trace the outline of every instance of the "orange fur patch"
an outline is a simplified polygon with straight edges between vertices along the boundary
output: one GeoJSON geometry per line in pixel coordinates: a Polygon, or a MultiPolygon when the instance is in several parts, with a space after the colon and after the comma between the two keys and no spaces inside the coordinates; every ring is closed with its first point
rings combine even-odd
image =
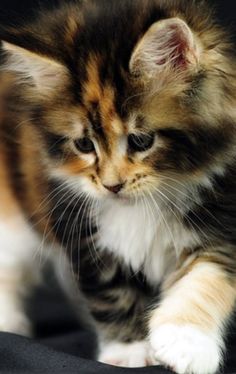
{"type": "Polygon", "coordinates": [[[164,284],[164,290],[162,300],[159,307],[151,313],[150,326],[153,329],[165,323],[171,323],[179,325],[190,324],[196,325],[203,330],[211,330],[216,331],[222,328],[232,312],[236,298],[236,291],[235,287],[220,266],[214,263],[206,262],[202,259],[186,268],[184,273],[181,278],[173,283],[170,287],[166,289],[164,284]]]}

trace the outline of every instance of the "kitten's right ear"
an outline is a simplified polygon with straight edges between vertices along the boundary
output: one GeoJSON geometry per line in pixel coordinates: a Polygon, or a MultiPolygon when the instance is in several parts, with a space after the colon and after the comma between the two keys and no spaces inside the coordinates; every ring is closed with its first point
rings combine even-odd
{"type": "Polygon", "coordinates": [[[158,77],[161,82],[172,79],[174,75],[176,76],[193,70],[197,67],[200,55],[200,49],[194,34],[185,21],[184,21],[177,17],[158,21],[152,25],[142,38],[138,43],[134,51],[130,61],[130,70],[132,74],[150,79],[158,77]]]}
{"type": "Polygon", "coordinates": [[[0,67],[0,70],[16,73],[20,80],[31,79],[34,83],[35,87],[43,91],[45,94],[47,90],[51,90],[59,85],[63,82],[63,77],[67,76],[67,71],[65,67],[59,62],[49,57],[43,55],[39,53],[33,52],[21,47],[15,45],[11,43],[3,41],[2,44],[2,51],[4,58],[3,66],[0,67]]]}

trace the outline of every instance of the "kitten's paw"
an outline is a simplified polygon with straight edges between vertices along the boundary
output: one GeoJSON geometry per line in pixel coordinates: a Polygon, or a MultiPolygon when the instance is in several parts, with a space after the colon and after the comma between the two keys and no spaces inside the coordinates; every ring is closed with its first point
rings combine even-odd
{"type": "Polygon", "coordinates": [[[0,331],[3,332],[8,332],[17,334],[29,337],[30,336],[32,335],[31,326],[31,325],[28,319],[23,313],[15,311],[14,312],[12,311],[6,315],[5,313],[1,313],[1,309],[0,312],[0,331]]]}
{"type": "Polygon", "coordinates": [[[158,362],[167,367],[168,367],[179,374],[211,374],[216,373],[219,368],[221,361],[223,344],[213,337],[205,333],[193,326],[179,326],[172,324],[166,324],[159,327],[150,334],[150,340],[152,348],[154,352],[154,356],[158,362]]]}
{"type": "Polygon", "coordinates": [[[13,291],[8,293],[4,290],[0,289],[0,331],[4,332],[8,332],[17,334],[30,337],[32,335],[31,324],[29,320],[24,312],[21,300],[17,297],[13,291]]]}
{"type": "Polygon", "coordinates": [[[154,362],[150,354],[150,348],[149,344],[145,341],[139,341],[141,342],[123,343],[118,343],[114,342],[104,346],[99,356],[98,360],[104,363],[116,366],[127,367],[143,367],[154,364],[154,362]]]}

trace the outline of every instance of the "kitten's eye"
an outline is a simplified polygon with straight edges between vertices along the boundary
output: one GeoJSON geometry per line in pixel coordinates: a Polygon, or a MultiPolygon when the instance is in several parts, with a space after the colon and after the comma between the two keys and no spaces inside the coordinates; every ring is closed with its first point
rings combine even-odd
{"type": "Polygon", "coordinates": [[[128,138],[128,143],[129,147],[132,151],[139,152],[143,152],[149,149],[153,146],[155,135],[153,134],[142,134],[138,135],[134,134],[130,134],[128,138]]]}
{"type": "Polygon", "coordinates": [[[74,141],[74,143],[76,147],[80,152],[85,153],[90,153],[94,151],[95,150],[94,143],[87,137],[83,137],[85,138],[78,139],[74,141]]]}

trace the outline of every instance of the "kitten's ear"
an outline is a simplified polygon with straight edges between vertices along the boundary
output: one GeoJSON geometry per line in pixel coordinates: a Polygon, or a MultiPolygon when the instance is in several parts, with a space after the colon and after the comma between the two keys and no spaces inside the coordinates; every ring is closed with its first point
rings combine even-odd
{"type": "Polygon", "coordinates": [[[4,41],[2,43],[2,50],[5,57],[3,66],[1,69],[6,70],[4,71],[14,72],[18,74],[20,80],[31,78],[38,89],[43,91],[52,89],[58,86],[63,80],[63,76],[67,76],[67,71],[65,67],[59,62],[49,57],[44,56],[35,52],[32,52],[26,49],[4,41]]]}
{"type": "Polygon", "coordinates": [[[144,76],[151,79],[159,74],[162,74],[161,80],[164,80],[163,74],[166,73],[166,79],[171,72],[176,73],[183,72],[187,70],[196,68],[199,60],[200,50],[195,39],[195,37],[186,23],[182,20],[178,18],[171,18],[159,21],[153,24],[138,43],[134,51],[130,61],[130,72],[139,76],[144,76]]]}

